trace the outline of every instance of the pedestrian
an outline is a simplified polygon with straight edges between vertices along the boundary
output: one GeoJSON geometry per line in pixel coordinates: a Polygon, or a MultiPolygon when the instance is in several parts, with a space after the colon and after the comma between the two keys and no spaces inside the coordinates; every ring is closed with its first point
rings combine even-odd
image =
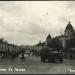
{"type": "Polygon", "coordinates": [[[22,57],[21,58],[22,62],[25,61],[24,52],[22,52],[22,57]]]}

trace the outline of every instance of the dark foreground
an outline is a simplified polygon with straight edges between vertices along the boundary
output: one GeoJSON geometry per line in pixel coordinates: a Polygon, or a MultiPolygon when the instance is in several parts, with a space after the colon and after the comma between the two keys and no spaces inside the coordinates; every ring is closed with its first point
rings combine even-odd
{"type": "Polygon", "coordinates": [[[13,74],[75,74],[75,60],[64,59],[64,62],[62,63],[52,63],[44,62],[40,62],[40,57],[31,56],[27,56],[24,61],[20,61],[22,60],[19,58],[15,58],[17,59],[13,61],[8,59],[4,60],[0,60],[0,74],[10,74],[8,73],[13,74]],[[6,69],[6,71],[2,71],[1,69],[6,69]],[[8,70],[11,69],[13,70],[8,70]],[[16,69],[18,70],[15,70],[16,69]]]}

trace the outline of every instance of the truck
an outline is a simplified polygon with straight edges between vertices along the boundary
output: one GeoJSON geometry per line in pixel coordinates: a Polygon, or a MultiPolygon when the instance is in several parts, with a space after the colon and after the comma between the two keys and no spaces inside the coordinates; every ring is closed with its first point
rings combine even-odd
{"type": "Polygon", "coordinates": [[[48,62],[61,62],[62,64],[63,60],[63,54],[62,50],[61,50],[54,48],[42,48],[41,53],[41,62],[46,62],[44,61],[48,60],[48,62]]]}

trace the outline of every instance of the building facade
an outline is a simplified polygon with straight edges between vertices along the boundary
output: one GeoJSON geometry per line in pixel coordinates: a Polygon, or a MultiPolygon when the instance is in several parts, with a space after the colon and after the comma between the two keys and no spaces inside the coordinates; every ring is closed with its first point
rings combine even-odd
{"type": "MultiPolygon", "coordinates": [[[[72,53],[71,41],[75,40],[72,38],[75,38],[74,35],[75,32],[72,25],[70,21],[69,21],[66,27],[63,35],[59,38],[61,41],[63,48],[64,52],[64,56],[67,58],[71,58],[74,54],[75,57],[75,54],[72,53]]],[[[74,49],[74,48],[73,47],[73,49],[74,49]]]]}

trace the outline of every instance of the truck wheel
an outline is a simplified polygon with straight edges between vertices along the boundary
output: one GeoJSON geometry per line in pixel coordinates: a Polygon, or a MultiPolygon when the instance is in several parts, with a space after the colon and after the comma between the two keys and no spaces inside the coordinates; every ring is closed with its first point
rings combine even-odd
{"type": "Polygon", "coordinates": [[[55,59],[52,59],[51,62],[54,63],[55,61],[55,59]]]}
{"type": "Polygon", "coordinates": [[[45,62],[45,58],[41,58],[41,62],[45,62]]]}
{"type": "Polygon", "coordinates": [[[52,63],[56,61],[53,59],[47,59],[49,60],[47,61],[52,63]]]}
{"type": "Polygon", "coordinates": [[[63,59],[60,59],[61,64],[63,61],[63,59]]]}
{"type": "Polygon", "coordinates": [[[45,60],[41,60],[41,62],[45,62],[45,60]]]}

